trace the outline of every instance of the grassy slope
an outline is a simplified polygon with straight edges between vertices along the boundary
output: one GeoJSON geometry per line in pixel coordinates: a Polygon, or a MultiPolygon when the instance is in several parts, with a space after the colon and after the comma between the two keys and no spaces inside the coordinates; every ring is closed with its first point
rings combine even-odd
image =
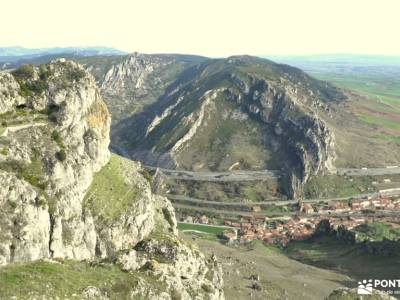
{"type": "Polygon", "coordinates": [[[210,234],[217,235],[222,233],[226,228],[211,226],[207,226],[203,225],[193,224],[179,223],[178,225],[178,229],[182,231],[189,230],[198,231],[210,234]]]}
{"type": "Polygon", "coordinates": [[[367,96],[363,101],[351,102],[351,106],[359,119],[368,124],[376,125],[378,128],[378,137],[387,140],[400,144],[400,82],[397,76],[393,76],[384,74],[372,74],[364,73],[356,74],[316,73],[314,75],[320,79],[332,82],[342,87],[357,91],[367,96]]]}
{"type": "Polygon", "coordinates": [[[16,264],[0,268],[0,299],[11,299],[13,295],[18,297],[14,299],[26,299],[27,295],[34,296],[47,296],[51,299],[82,299],[82,291],[89,286],[94,286],[100,288],[103,293],[107,293],[111,299],[125,299],[129,298],[131,288],[137,282],[139,277],[144,280],[157,286],[156,280],[146,275],[146,273],[132,273],[124,272],[117,266],[104,264],[96,266],[92,266],[85,262],[67,261],[53,262],[37,261],[35,262],[16,264]]]}
{"type": "Polygon", "coordinates": [[[375,222],[369,223],[362,224],[354,228],[354,231],[357,232],[358,238],[360,240],[366,240],[381,241],[385,239],[395,240],[400,239],[400,227],[395,225],[384,222],[375,222]]]}
{"type": "Polygon", "coordinates": [[[374,192],[377,190],[370,184],[373,180],[372,177],[363,177],[347,178],[343,176],[331,175],[325,176],[320,176],[312,178],[305,186],[304,190],[306,198],[321,198],[342,197],[346,197],[368,192],[374,192]],[[367,190],[369,189],[373,188],[373,190],[367,190]]]}
{"type": "Polygon", "coordinates": [[[139,191],[137,187],[130,185],[126,178],[125,168],[133,162],[113,154],[106,166],[103,167],[94,177],[92,183],[87,192],[84,201],[84,205],[88,206],[94,214],[106,220],[114,219],[121,215],[124,210],[128,209],[129,205],[135,200],[138,195],[139,191]]]}
{"type": "Polygon", "coordinates": [[[342,241],[329,237],[325,237],[309,241],[300,241],[292,242],[286,250],[286,254],[290,257],[305,263],[328,269],[331,269],[350,276],[358,280],[368,278],[373,274],[375,278],[397,278],[400,265],[400,256],[390,257],[369,254],[361,251],[358,245],[352,245],[342,241]]]}
{"type": "MultiPolygon", "coordinates": [[[[288,258],[275,248],[271,247],[266,247],[258,242],[249,247],[230,247],[223,245],[216,241],[205,238],[197,238],[194,243],[198,245],[201,251],[207,254],[215,254],[222,265],[224,276],[224,289],[226,299],[234,300],[249,299],[282,299],[317,300],[324,299],[333,290],[343,285],[348,281],[348,277],[334,272],[310,266],[288,258]],[[256,291],[250,288],[252,281],[247,278],[253,274],[259,275],[260,279],[257,283],[261,285],[263,291],[256,291]]],[[[193,241],[193,235],[187,234],[182,235],[187,239],[193,241]]]]}

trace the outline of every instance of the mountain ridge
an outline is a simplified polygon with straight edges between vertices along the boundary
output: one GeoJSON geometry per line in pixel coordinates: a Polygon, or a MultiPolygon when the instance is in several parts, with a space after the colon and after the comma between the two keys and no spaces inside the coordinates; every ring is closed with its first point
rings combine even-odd
{"type": "Polygon", "coordinates": [[[61,281],[69,288],[58,290],[51,287],[34,291],[23,291],[28,285],[16,289],[8,288],[13,282],[6,282],[6,294],[0,296],[15,299],[25,299],[86,298],[88,294],[101,299],[135,299],[142,296],[148,299],[170,299],[174,296],[183,299],[224,299],[221,269],[215,257],[207,258],[197,250],[182,241],[177,234],[175,212],[170,202],[164,197],[151,193],[150,178],[145,178],[141,164],[110,153],[108,149],[111,117],[92,76],[78,63],[59,58],[46,65],[35,66],[27,65],[11,72],[0,72],[0,206],[0,262],[5,274],[10,270],[20,273],[32,268],[36,271],[30,274],[30,284],[41,285],[53,263],[60,272],[69,272],[71,264],[87,271],[87,277],[78,284],[71,277],[67,282],[61,281]],[[113,270],[114,281],[106,277],[100,280],[102,273],[113,270]],[[101,265],[107,270],[95,269],[101,265]]]}
{"type": "MultiPolygon", "coordinates": [[[[135,116],[125,124],[127,134],[118,138],[122,141],[132,141],[125,144],[128,148],[133,149],[130,153],[136,158],[150,164],[155,159],[157,165],[180,168],[176,158],[186,143],[196,136],[197,130],[211,132],[217,130],[201,128],[212,122],[212,118],[220,119],[225,117],[217,114],[227,108],[237,115],[227,118],[232,125],[249,122],[265,129],[252,128],[259,132],[261,141],[263,129],[269,131],[269,136],[286,135],[285,131],[292,130],[293,135],[303,135],[301,139],[289,142],[293,147],[304,138],[308,141],[303,144],[303,154],[292,152],[297,158],[292,161],[293,165],[299,157],[304,166],[299,165],[296,177],[305,182],[310,175],[322,170],[325,163],[328,170],[333,169],[332,162],[335,156],[333,149],[334,138],[322,120],[315,115],[315,110],[323,109],[329,111],[329,101],[340,101],[344,99],[344,95],[334,87],[313,79],[301,71],[286,65],[281,65],[265,60],[248,56],[235,56],[224,59],[209,60],[186,69],[155,103],[149,106],[140,114],[135,116]],[[300,133],[304,124],[312,133],[314,129],[318,134],[311,139],[300,133]],[[279,116],[283,110],[288,117],[287,122],[279,116]],[[130,132],[128,128],[137,128],[136,132],[130,132]],[[308,156],[314,156],[315,161],[309,160],[308,156]],[[214,112],[215,116],[207,115],[210,111],[214,112]],[[298,110],[299,117],[294,113],[294,109],[298,110]],[[223,105],[217,109],[215,105],[223,105]],[[322,139],[318,141],[317,135],[322,139]],[[317,150],[312,150],[314,146],[317,150]]],[[[185,160],[197,163],[193,156],[185,160]]],[[[217,154],[215,160],[221,159],[217,154]]],[[[192,168],[188,165],[183,169],[192,168]]],[[[203,152],[197,148],[197,153],[203,152]]],[[[260,150],[264,145],[259,145],[260,150]]]]}

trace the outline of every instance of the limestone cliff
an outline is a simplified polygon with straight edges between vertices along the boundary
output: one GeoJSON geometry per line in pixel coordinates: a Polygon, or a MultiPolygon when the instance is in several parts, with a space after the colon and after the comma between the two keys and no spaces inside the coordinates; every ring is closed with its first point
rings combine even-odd
{"type": "MultiPolygon", "coordinates": [[[[153,103],[184,69],[191,65],[195,61],[203,58],[202,57],[179,55],[149,55],[136,52],[125,56],[98,58],[85,58],[81,59],[86,69],[94,75],[103,97],[113,115],[112,125],[116,125],[121,120],[128,117],[141,110],[143,106],[153,103]]],[[[112,126],[113,135],[112,139],[118,139],[118,131],[112,126]]]]}
{"type": "Polygon", "coordinates": [[[272,169],[283,171],[281,188],[286,190],[286,194],[291,198],[301,196],[303,184],[311,177],[318,173],[335,171],[333,163],[336,157],[334,132],[327,124],[326,120],[331,114],[330,103],[342,100],[344,96],[335,88],[312,78],[298,69],[253,57],[239,56],[225,59],[209,60],[186,70],[168,89],[165,94],[141,113],[119,124],[122,146],[134,157],[149,164],[158,165],[168,168],[177,168],[197,170],[225,171],[234,166],[247,170],[272,169]],[[139,128],[134,132],[129,128],[139,128]]]}
{"type": "MultiPolygon", "coordinates": [[[[135,276],[142,278],[140,288],[134,282],[129,288],[128,296],[134,300],[137,296],[158,299],[161,292],[164,299],[170,299],[174,287],[182,287],[182,299],[192,299],[193,294],[200,299],[223,299],[221,276],[216,264],[207,262],[203,255],[185,246],[176,235],[176,222],[173,208],[167,199],[152,194],[149,182],[141,175],[142,170],[140,164],[109,154],[110,115],[98,92],[94,78],[78,64],[60,58],[48,64],[35,67],[26,65],[10,73],[0,73],[0,229],[0,265],[11,265],[18,262],[28,264],[32,261],[43,259],[62,259],[104,261],[113,264],[125,257],[125,252],[133,253],[140,243],[152,243],[151,249],[137,250],[143,254],[141,261],[142,265],[157,264],[160,268],[149,268],[131,269],[135,276]],[[175,240],[169,247],[177,256],[170,260],[160,260],[158,253],[164,249],[162,242],[169,239],[175,240]],[[203,271],[199,274],[189,271],[185,265],[186,260],[203,271]],[[161,291],[155,287],[155,281],[166,285],[166,289],[161,291]],[[217,275],[209,277],[203,275],[210,272],[217,275]],[[180,276],[170,275],[173,270],[180,276]]],[[[44,290],[43,295],[51,298],[54,294],[44,290]]],[[[112,294],[101,294],[104,299],[113,298],[112,294]]],[[[31,299],[26,295],[16,299],[31,299]]],[[[83,291],[69,291],[72,295],[83,291]]]]}

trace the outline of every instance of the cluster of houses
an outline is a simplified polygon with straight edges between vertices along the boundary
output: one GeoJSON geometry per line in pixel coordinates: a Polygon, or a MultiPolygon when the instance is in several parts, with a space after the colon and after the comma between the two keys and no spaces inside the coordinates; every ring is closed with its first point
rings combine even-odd
{"type": "Polygon", "coordinates": [[[201,215],[195,216],[189,215],[185,217],[181,220],[185,223],[194,223],[207,225],[210,222],[208,217],[205,215],[201,215]]]}
{"type": "Polygon", "coordinates": [[[400,198],[395,198],[381,197],[375,198],[369,197],[365,197],[360,199],[352,199],[348,201],[333,201],[322,205],[318,204],[303,203],[300,207],[300,212],[305,214],[324,213],[334,212],[337,213],[343,213],[355,211],[370,210],[385,210],[400,211],[400,198]]]}
{"type": "MultiPolygon", "coordinates": [[[[349,230],[363,223],[374,221],[374,217],[354,217],[350,216],[344,217],[323,216],[307,218],[295,216],[288,219],[279,218],[273,219],[265,218],[263,222],[254,218],[253,219],[245,218],[239,221],[225,220],[225,225],[233,228],[224,230],[221,237],[229,243],[236,243],[245,244],[257,239],[270,244],[278,244],[283,246],[287,245],[290,241],[297,240],[305,240],[313,235],[319,223],[323,220],[328,220],[332,227],[344,226],[349,230]]],[[[380,218],[381,221],[393,222],[400,223],[400,216],[398,217],[390,217],[380,218]]]]}
{"type": "MultiPolygon", "coordinates": [[[[326,203],[302,203],[299,208],[300,215],[271,218],[256,214],[262,210],[258,205],[252,208],[254,214],[250,216],[243,216],[233,219],[225,219],[224,224],[228,229],[224,230],[221,237],[231,243],[238,243],[245,244],[257,239],[267,243],[285,245],[294,240],[303,240],[311,237],[314,233],[320,221],[328,219],[332,226],[337,226],[342,225],[350,230],[356,226],[366,222],[372,221],[376,217],[372,216],[357,217],[351,213],[367,210],[384,211],[400,211],[400,198],[381,197],[374,198],[368,197],[360,199],[351,199],[348,201],[334,201],[326,203]]],[[[182,221],[188,223],[208,224],[214,222],[205,215],[189,216],[184,217],[182,221]]],[[[392,217],[381,217],[380,220],[394,218],[392,217]]],[[[395,221],[400,223],[400,214],[395,221]]]]}

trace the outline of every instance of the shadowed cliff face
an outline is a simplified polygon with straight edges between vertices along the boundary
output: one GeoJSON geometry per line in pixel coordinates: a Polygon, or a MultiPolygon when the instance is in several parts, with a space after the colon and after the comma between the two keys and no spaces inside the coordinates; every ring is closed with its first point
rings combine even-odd
{"type": "Polygon", "coordinates": [[[241,169],[283,169],[285,174],[282,180],[282,185],[289,197],[296,197],[301,194],[302,186],[309,178],[319,172],[332,171],[335,158],[334,135],[321,116],[327,117],[330,113],[329,102],[342,100],[344,96],[334,88],[310,77],[301,71],[291,67],[252,57],[233,57],[222,60],[210,60],[187,69],[178,78],[153,105],[148,106],[143,112],[125,120],[116,125],[117,130],[112,142],[134,157],[148,164],[169,167],[197,170],[227,170],[237,165],[241,169]]]}
{"type": "MultiPolygon", "coordinates": [[[[108,147],[111,119],[108,110],[99,93],[93,77],[79,64],[61,58],[46,65],[22,67],[10,73],[0,73],[0,235],[0,265],[7,265],[19,262],[29,265],[31,261],[42,259],[102,260],[115,263],[122,269],[129,270],[141,280],[139,285],[128,285],[127,297],[134,299],[137,295],[145,295],[149,299],[171,299],[162,293],[171,294],[172,289],[180,288],[182,299],[190,299],[192,294],[198,295],[200,299],[223,299],[221,270],[215,260],[210,262],[199,252],[193,250],[180,241],[177,235],[175,213],[169,201],[152,193],[149,182],[142,175],[141,164],[109,153],[108,147]],[[176,259],[157,261],[162,255],[167,243],[170,253],[175,253],[176,259]],[[152,247],[142,249],[135,246],[140,242],[147,243],[152,247]],[[154,284],[156,278],[161,277],[162,290],[154,284]],[[148,272],[142,274],[151,264],[158,264],[148,272]],[[187,262],[196,272],[186,269],[187,262]],[[203,284],[211,287],[206,291],[202,289],[203,284]]],[[[56,297],[49,291],[43,291],[43,296],[56,297]]],[[[72,295],[83,291],[66,291],[72,295]]]]}

